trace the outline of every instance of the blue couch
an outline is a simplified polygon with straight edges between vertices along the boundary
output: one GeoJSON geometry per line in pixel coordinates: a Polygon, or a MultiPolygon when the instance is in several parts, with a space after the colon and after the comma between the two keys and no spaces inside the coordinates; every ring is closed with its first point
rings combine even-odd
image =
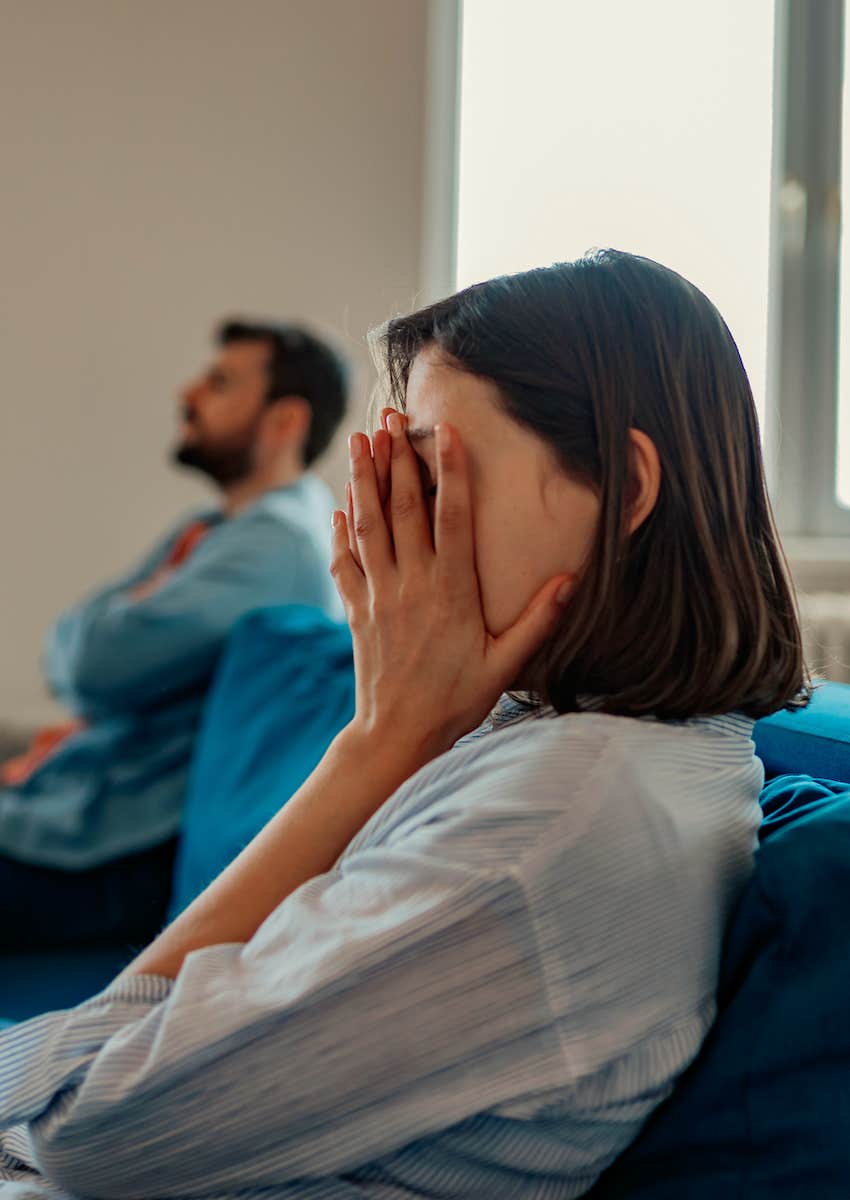
{"type": "MultiPolygon", "coordinates": [[[[850,687],[826,683],[803,713],[779,713],[756,724],[754,737],[769,780],[762,795],[764,814],[756,870],[731,923],[721,966],[719,1017],[698,1059],[637,1140],[593,1189],[592,1200],[714,1200],[722,1195],[750,1200],[831,1200],[850,1195],[850,1032],[845,1010],[850,981],[850,687]]],[[[208,701],[194,761],[175,876],[172,912],[178,913],[294,791],[353,712],[354,698],[350,639],[347,630],[308,608],[262,609],[244,619],[231,637],[208,701]]],[[[108,947],[95,951],[57,956],[22,955],[0,960],[0,1017],[19,1019],[46,1008],[68,1006],[101,988],[132,955],[132,947],[108,947]]]]}
{"type": "MultiPolygon", "coordinates": [[[[190,775],[179,850],[175,864],[170,917],[176,915],[227,864],[309,775],[335,734],[348,722],[354,710],[353,658],[348,628],[332,621],[316,609],[295,605],[257,610],[239,621],[230,637],[205,706],[190,775]]],[[[87,948],[83,950],[0,956],[0,1021],[18,1021],[47,1010],[71,1006],[99,991],[132,959],[140,947],[123,945],[87,948]]]]}

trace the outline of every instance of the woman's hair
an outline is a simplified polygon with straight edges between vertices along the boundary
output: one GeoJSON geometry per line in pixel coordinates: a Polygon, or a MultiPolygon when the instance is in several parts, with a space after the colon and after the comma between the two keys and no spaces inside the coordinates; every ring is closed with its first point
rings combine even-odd
{"type": "Polygon", "coordinates": [[[733,337],[713,304],[690,282],[654,261],[619,251],[601,249],[578,260],[482,282],[408,316],[397,317],[375,333],[373,349],[386,377],[389,402],[404,410],[407,380],[414,357],[426,346],[435,345],[461,369],[497,384],[504,413],[546,442],[567,475],[594,488],[601,506],[594,542],[560,626],[529,666],[533,699],[567,713],[584,693],[600,697],[603,712],[674,719],[737,710],[757,718],[783,707],[802,707],[811,695],[793,594],[773,521],[763,473],[757,420],[751,389],[733,337]],[[653,512],[631,535],[628,531],[631,427],[643,431],[657,447],[661,466],[661,488],[653,512]]]}

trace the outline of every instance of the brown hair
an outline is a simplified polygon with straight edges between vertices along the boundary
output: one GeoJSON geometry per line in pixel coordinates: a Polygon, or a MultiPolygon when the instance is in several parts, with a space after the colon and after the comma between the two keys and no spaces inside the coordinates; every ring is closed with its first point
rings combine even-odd
{"type": "Polygon", "coordinates": [[[259,341],[268,344],[270,355],[267,369],[268,381],[266,403],[271,404],[283,397],[297,395],[306,401],[312,415],[302,454],[305,468],[309,466],[327,449],[345,413],[348,391],[348,366],[340,354],[327,343],[301,326],[264,321],[251,321],[228,319],[217,330],[217,342],[222,346],[245,341],[259,341]]]}
{"type": "Polygon", "coordinates": [[[577,260],[482,282],[410,315],[393,319],[376,334],[376,349],[387,375],[390,401],[403,409],[410,366],[423,346],[434,344],[466,371],[496,383],[505,413],[550,445],[565,473],[594,487],[602,506],[595,541],[560,628],[530,665],[534,698],[564,712],[575,710],[580,694],[600,696],[603,712],[677,719],[736,710],[757,718],[783,707],[802,707],[810,695],[793,592],[774,525],[762,467],[757,419],[751,390],[736,344],[714,305],[697,288],[676,273],[649,259],[604,249],[577,260]],[[627,532],[630,427],[642,430],[655,443],[661,462],[662,484],[653,513],[630,536],[627,532]]]}

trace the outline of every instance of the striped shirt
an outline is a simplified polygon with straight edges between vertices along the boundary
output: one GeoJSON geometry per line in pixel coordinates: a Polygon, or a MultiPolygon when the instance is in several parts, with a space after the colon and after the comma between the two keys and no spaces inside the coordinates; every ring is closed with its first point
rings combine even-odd
{"type": "Polygon", "coordinates": [[[0,1200],[52,1197],[203,1197],[209,1200],[390,1200],[422,1196],[565,1200],[582,1195],[626,1146],[695,1056],[712,1022],[721,932],[752,867],[763,773],[751,739],[752,722],[739,714],[670,723],[585,712],[518,719],[507,704],[490,722],[412,776],[372,817],[330,872],[300,887],[272,913],[247,945],[217,945],[189,954],[176,981],[152,976],[124,979],[75,1009],[36,1018],[0,1035],[0,1200]]]}

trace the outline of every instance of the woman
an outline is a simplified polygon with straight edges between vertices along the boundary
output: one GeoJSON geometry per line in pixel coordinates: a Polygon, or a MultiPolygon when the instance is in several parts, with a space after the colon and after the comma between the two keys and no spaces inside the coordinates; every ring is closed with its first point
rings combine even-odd
{"type": "Polygon", "coordinates": [[[711,303],[683,278],[648,260],[607,250],[576,262],[489,281],[388,325],[379,341],[394,404],[373,442],[352,436],[349,513],[335,513],[333,571],[354,634],[357,713],[299,792],[220,878],[102,994],[71,1012],[44,1016],[6,1034],[0,1046],[0,1106],[8,1179],[25,1180],[26,1194],[120,1197],[571,1197],[583,1195],[669,1092],[710,1028],[722,927],[751,869],[763,773],[750,737],[753,718],[807,700],[799,632],[766,497],[752,396],[733,339],[711,303]]]}

